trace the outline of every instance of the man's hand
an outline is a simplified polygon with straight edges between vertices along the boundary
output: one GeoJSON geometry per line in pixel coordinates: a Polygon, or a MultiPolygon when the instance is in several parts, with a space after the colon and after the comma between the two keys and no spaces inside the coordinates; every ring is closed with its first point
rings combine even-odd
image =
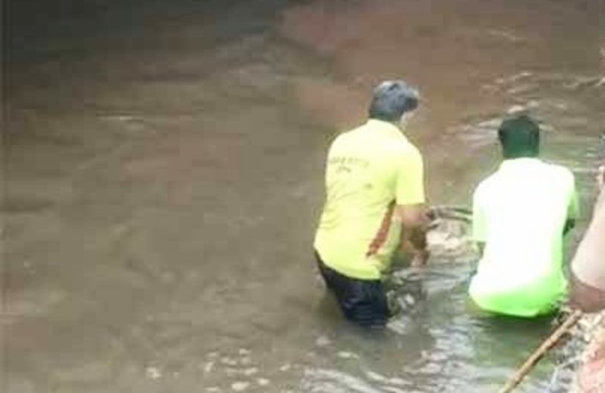
{"type": "Polygon", "coordinates": [[[427,249],[427,241],[426,234],[430,220],[427,214],[426,208],[424,204],[417,204],[415,205],[398,205],[396,210],[402,222],[402,233],[401,242],[402,250],[413,250],[414,256],[410,266],[414,267],[421,267],[427,264],[429,253],[427,249]]]}
{"type": "Polygon", "coordinates": [[[415,250],[422,250],[426,248],[426,234],[430,220],[427,214],[426,208],[424,204],[416,204],[412,205],[396,205],[396,214],[401,218],[402,228],[403,242],[409,241],[415,250]]]}

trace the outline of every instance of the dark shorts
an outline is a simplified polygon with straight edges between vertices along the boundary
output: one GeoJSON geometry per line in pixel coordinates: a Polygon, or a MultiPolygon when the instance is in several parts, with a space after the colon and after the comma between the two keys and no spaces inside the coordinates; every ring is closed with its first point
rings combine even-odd
{"type": "Polygon", "coordinates": [[[340,307],[346,318],[364,327],[384,327],[390,316],[388,304],[382,282],[379,280],[365,280],[353,278],[344,275],[327,266],[321,259],[316,251],[315,256],[319,269],[328,289],[332,291],[335,296],[340,307]]]}

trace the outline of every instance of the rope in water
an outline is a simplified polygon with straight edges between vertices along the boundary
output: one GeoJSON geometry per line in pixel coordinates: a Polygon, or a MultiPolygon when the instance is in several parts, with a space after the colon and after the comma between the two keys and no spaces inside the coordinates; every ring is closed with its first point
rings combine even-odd
{"type": "Polygon", "coordinates": [[[428,211],[428,215],[432,222],[431,227],[436,225],[433,223],[438,223],[438,220],[443,220],[445,219],[461,221],[468,223],[470,223],[472,219],[472,211],[468,208],[463,206],[449,205],[438,205],[434,206],[431,206],[428,211]]]}
{"type": "Polygon", "coordinates": [[[514,390],[533,369],[534,367],[545,354],[556,345],[559,340],[574,326],[576,325],[583,315],[582,311],[578,310],[574,310],[571,314],[540,346],[523,364],[511,378],[500,392],[501,393],[508,393],[514,390]]]}
{"type": "MultiPolygon", "coordinates": [[[[569,316],[549,337],[545,339],[537,350],[533,352],[509,380],[500,393],[508,393],[513,391],[533,369],[543,356],[558,343],[558,341],[576,325],[583,315],[581,311],[575,310],[569,316]]],[[[429,208],[429,216],[431,220],[430,228],[438,226],[441,220],[453,220],[468,223],[472,222],[472,211],[465,207],[461,206],[440,205],[429,208]]]]}

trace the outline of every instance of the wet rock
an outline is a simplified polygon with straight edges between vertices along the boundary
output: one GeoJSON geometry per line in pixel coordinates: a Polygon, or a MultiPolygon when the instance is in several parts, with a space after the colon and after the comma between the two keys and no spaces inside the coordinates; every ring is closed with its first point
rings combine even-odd
{"type": "Polygon", "coordinates": [[[250,382],[244,381],[238,381],[233,383],[232,382],[231,389],[234,391],[243,391],[249,388],[250,384],[250,382]]]}
{"type": "Polygon", "coordinates": [[[252,352],[251,351],[245,348],[240,348],[238,352],[241,355],[248,355],[252,352]]]}
{"type": "Polygon", "coordinates": [[[221,363],[225,365],[233,366],[237,365],[237,360],[228,357],[225,357],[221,358],[221,363]]]}
{"type": "Polygon", "coordinates": [[[255,367],[252,367],[245,369],[242,371],[244,375],[250,376],[258,373],[259,369],[255,367]]]}
{"type": "Polygon", "coordinates": [[[324,336],[321,336],[316,339],[315,344],[320,347],[330,346],[331,342],[328,338],[324,336]]]}
{"type": "Polygon", "coordinates": [[[162,377],[162,374],[160,369],[156,367],[147,367],[145,370],[145,374],[146,374],[148,378],[156,380],[162,377]]]}
{"type": "Polygon", "coordinates": [[[210,361],[205,364],[203,368],[204,372],[205,373],[209,373],[213,370],[214,366],[214,362],[210,361]]]}
{"type": "Polygon", "coordinates": [[[225,371],[227,375],[232,376],[238,374],[240,374],[240,370],[235,368],[229,367],[228,367],[223,371],[225,371]]]}
{"type": "Polygon", "coordinates": [[[579,358],[579,364],[572,383],[572,393],[589,392],[589,393],[605,391],[605,311],[600,314],[585,316],[580,322],[576,330],[576,334],[581,334],[583,339],[587,342],[579,358]]]}
{"type": "Polygon", "coordinates": [[[351,352],[344,351],[340,351],[337,353],[337,357],[344,359],[357,359],[360,357],[356,354],[351,352]]]}

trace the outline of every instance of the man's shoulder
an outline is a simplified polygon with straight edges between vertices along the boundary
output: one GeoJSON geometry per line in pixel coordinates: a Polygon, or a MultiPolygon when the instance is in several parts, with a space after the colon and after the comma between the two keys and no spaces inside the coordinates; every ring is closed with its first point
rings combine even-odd
{"type": "Polygon", "coordinates": [[[552,176],[552,178],[562,183],[569,184],[572,186],[575,182],[575,177],[573,171],[567,167],[563,165],[554,163],[544,162],[543,161],[545,170],[552,176]]]}
{"type": "Polygon", "coordinates": [[[399,135],[381,136],[371,142],[371,148],[377,150],[381,156],[391,158],[398,162],[407,160],[411,158],[414,159],[422,159],[422,154],[420,150],[402,134],[399,135]]]}
{"type": "Polygon", "coordinates": [[[424,159],[419,149],[403,138],[385,146],[382,152],[382,156],[387,159],[393,167],[401,171],[406,171],[415,168],[422,167],[424,159]]]}
{"type": "Polygon", "coordinates": [[[499,183],[502,179],[502,177],[499,169],[496,169],[491,172],[485,175],[485,177],[481,180],[480,181],[477,186],[476,189],[487,189],[493,187],[499,183]]]}
{"type": "Polygon", "coordinates": [[[561,176],[569,177],[573,177],[573,173],[571,169],[561,164],[554,163],[552,162],[542,161],[542,162],[546,168],[554,173],[556,173],[561,176]]]}
{"type": "Polygon", "coordinates": [[[390,152],[403,159],[410,158],[422,158],[422,154],[419,148],[402,135],[402,137],[398,138],[388,141],[384,144],[386,150],[390,152]]]}
{"type": "Polygon", "coordinates": [[[498,181],[498,172],[493,172],[486,177],[478,183],[475,189],[473,195],[475,199],[485,194],[490,192],[498,181]]]}
{"type": "Polygon", "coordinates": [[[355,127],[338,131],[332,139],[332,145],[360,142],[367,138],[368,124],[362,124],[355,127]]]}
{"type": "Polygon", "coordinates": [[[357,128],[341,131],[337,133],[332,137],[332,141],[330,145],[332,151],[344,148],[355,141],[357,132],[361,127],[357,127],[357,128]]]}

